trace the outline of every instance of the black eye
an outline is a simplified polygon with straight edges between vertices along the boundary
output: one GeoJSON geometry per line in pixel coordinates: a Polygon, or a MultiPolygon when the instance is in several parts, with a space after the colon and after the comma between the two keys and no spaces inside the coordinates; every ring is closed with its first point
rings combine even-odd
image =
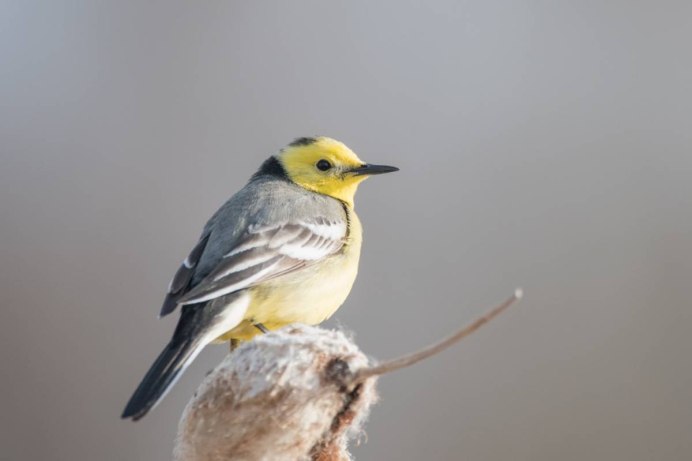
{"type": "Polygon", "coordinates": [[[328,170],[333,167],[332,166],[331,164],[328,160],[322,159],[317,162],[316,166],[319,170],[323,171],[327,171],[328,170]]]}

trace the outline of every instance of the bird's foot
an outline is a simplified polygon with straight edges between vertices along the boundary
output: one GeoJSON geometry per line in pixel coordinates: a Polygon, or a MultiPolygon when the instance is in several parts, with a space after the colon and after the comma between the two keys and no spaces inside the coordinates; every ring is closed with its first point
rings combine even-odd
{"type": "Polygon", "coordinates": [[[253,325],[263,333],[266,334],[270,332],[270,330],[265,327],[262,323],[257,322],[253,322],[253,325]]]}

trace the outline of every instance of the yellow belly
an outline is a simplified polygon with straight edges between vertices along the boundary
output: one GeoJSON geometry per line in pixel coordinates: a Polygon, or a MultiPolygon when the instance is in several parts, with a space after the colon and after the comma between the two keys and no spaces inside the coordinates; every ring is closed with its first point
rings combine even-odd
{"type": "Polygon", "coordinates": [[[261,284],[248,290],[251,300],[244,319],[239,325],[218,339],[224,341],[232,339],[247,340],[261,332],[252,323],[260,323],[272,331],[292,323],[301,323],[311,325],[316,325],[329,318],[343,303],[349,294],[357,274],[361,243],[361,227],[357,217],[352,213],[349,239],[342,252],[318,263],[261,284]]]}

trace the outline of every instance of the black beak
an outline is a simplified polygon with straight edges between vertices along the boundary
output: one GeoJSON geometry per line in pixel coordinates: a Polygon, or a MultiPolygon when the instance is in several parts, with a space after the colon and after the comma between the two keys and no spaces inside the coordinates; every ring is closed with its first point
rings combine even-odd
{"type": "Polygon", "coordinates": [[[393,166],[381,165],[365,164],[355,168],[349,170],[349,172],[353,173],[356,175],[374,175],[387,173],[399,171],[399,168],[393,166]]]}

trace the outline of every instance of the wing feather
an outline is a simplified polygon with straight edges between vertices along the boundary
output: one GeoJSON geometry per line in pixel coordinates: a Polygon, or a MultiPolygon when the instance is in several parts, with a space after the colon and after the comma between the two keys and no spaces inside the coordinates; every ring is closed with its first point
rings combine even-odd
{"type": "Polygon", "coordinates": [[[237,291],[248,288],[262,282],[297,270],[337,253],[344,245],[347,234],[347,225],[345,221],[330,221],[323,218],[319,218],[311,221],[291,222],[268,226],[253,225],[231,250],[227,252],[215,268],[195,286],[175,301],[181,305],[200,303],[237,291]]]}
{"type": "Polygon", "coordinates": [[[201,238],[181,265],[174,276],[169,285],[166,297],[160,312],[161,317],[169,314],[176,308],[178,299],[187,291],[193,276],[196,267],[205,249],[209,239],[209,233],[201,238]]]}

